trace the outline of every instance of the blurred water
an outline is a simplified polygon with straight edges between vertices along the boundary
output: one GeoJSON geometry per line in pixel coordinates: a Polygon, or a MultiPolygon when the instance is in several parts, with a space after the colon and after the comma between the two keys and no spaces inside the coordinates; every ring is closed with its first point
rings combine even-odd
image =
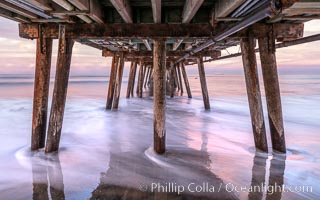
{"type": "MultiPolygon", "coordinates": [[[[120,99],[120,107],[118,111],[108,111],[104,110],[108,84],[107,77],[71,77],[59,154],[45,155],[42,151],[30,152],[33,82],[32,76],[0,76],[0,199],[212,199],[320,199],[320,142],[319,137],[320,123],[320,76],[291,76],[280,76],[286,139],[288,151],[286,156],[271,153],[267,154],[255,152],[244,80],[242,76],[233,76],[215,75],[207,78],[212,110],[208,112],[204,111],[198,77],[190,77],[193,99],[182,96],[167,99],[167,152],[165,156],[157,156],[152,152],[153,130],[153,101],[151,97],[124,99],[120,99]],[[309,186],[313,191],[286,192],[244,191],[236,191],[236,186],[249,187],[262,185],[270,186],[283,183],[287,188],[309,186]],[[176,190],[179,186],[185,190],[178,195],[176,190]],[[160,191],[166,188],[167,192],[160,191]],[[153,186],[157,187],[153,192],[153,186]]],[[[126,91],[126,77],[124,77],[122,97],[126,91]]],[[[267,119],[266,107],[264,103],[265,119],[267,119]]]]}

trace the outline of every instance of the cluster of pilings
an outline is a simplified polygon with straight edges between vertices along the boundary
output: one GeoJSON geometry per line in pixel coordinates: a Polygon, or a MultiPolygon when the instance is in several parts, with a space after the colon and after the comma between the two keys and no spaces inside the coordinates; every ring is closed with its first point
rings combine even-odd
{"type": "MultiPolygon", "coordinates": [[[[48,129],[46,138],[47,110],[49,85],[50,81],[50,68],[52,49],[52,39],[37,39],[37,50],[35,84],[33,112],[32,135],[32,140],[31,149],[34,150],[45,147],[46,152],[58,151],[59,146],[67,91],[72,49],[74,41],[65,37],[65,30],[64,26],[60,26],[59,33],[59,39],[58,56],[51,110],[48,129]]],[[[154,101],[154,149],[157,153],[161,154],[165,152],[165,137],[166,135],[165,114],[167,87],[170,89],[169,94],[172,98],[177,91],[183,93],[182,76],[190,99],[192,96],[184,64],[183,62],[176,64],[166,61],[167,55],[165,40],[158,39],[154,40],[153,57],[152,65],[139,61],[139,72],[136,91],[138,97],[142,98],[143,88],[152,86],[154,101]]],[[[281,105],[280,93],[275,52],[275,39],[273,35],[267,33],[263,36],[258,38],[260,55],[267,103],[270,128],[273,149],[282,152],[286,152],[281,105]]],[[[266,152],[268,151],[268,147],[263,112],[255,52],[255,38],[248,32],[248,36],[241,39],[241,48],[249,103],[251,116],[254,139],[256,148],[266,152]]],[[[119,101],[125,58],[125,52],[115,53],[112,60],[106,109],[117,109],[119,105],[119,101]]],[[[203,61],[200,56],[197,60],[199,70],[199,74],[205,110],[210,110],[210,104],[203,61]]],[[[134,94],[135,77],[138,70],[138,61],[132,61],[128,81],[127,96],[128,98],[134,94]]]]}
{"type": "Polygon", "coordinates": [[[36,66],[35,74],[34,95],[33,108],[32,131],[31,149],[36,150],[45,147],[45,152],[51,152],[58,151],[64,114],[65,105],[67,93],[69,75],[73,44],[74,46],[74,40],[65,37],[65,26],[61,25],[59,31],[59,36],[58,53],[52,102],[48,129],[46,138],[47,112],[50,79],[50,75],[52,51],[52,39],[37,39],[36,66]]]}
{"type": "MultiPolygon", "coordinates": [[[[52,49],[52,39],[37,39],[37,45],[36,68],[34,98],[32,132],[32,142],[31,149],[34,150],[45,147],[45,152],[50,152],[57,151],[59,147],[68,83],[72,50],[74,40],[65,37],[65,26],[61,25],[59,29],[59,38],[58,55],[51,111],[49,120],[49,124],[46,138],[47,111],[50,76],[50,69],[52,49]]],[[[191,91],[185,68],[184,62],[175,63],[171,61],[167,61],[166,39],[154,39],[153,44],[153,59],[152,63],[144,62],[138,59],[131,62],[126,98],[134,95],[135,78],[138,71],[138,77],[136,91],[138,97],[142,98],[143,94],[143,88],[148,88],[153,92],[154,100],[154,149],[157,153],[161,154],[165,152],[165,138],[166,134],[165,121],[166,94],[172,97],[179,91],[181,95],[183,91],[182,76],[189,99],[192,98],[191,91]]],[[[279,85],[275,52],[275,39],[271,27],[270,31],[260,35],[257,37],[258,41],[266,96],[272,144],[273,149],[280,152],[286,152],[279,85]]],[[[268,148],[259,83],[259,79],[255,51],[255,37],[247,30],[247,36],[242,38],[240,43],[247,90],[255,145],[257,149],[267,152],[268,148]]],[[[113,54],[106,108],[107,109],[118,109],[119,105],[120,93],[125,61],[125,52],[119,52],[113,54]]],[[[196,59],[198,66],[204,106],[206,110],[210,110],[210,104],[203,61],[203,57],[197,57],[196,59]]]]}

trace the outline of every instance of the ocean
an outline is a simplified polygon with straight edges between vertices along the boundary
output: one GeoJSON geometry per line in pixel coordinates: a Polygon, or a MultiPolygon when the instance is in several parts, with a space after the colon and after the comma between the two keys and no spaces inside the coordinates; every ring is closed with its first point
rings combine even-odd
{"type": "MultiPolygon", "coordinates": [[[[118,111],[106,111],[105,106],[109,78],[105,76],[70,76],[66,107],[59,153],[47,155],[41,150],[34,152],[30,151],[33,88],[33,76],[25,75],[0,75],[0,199],[176,199],[320,199],[320,105],[320,75],[280,75],[280,83],[287,150],[287,155],[272,153],[265,101],[263,83],[260,84],[270,153],[263,153],[255,151],[244,77],[240,75],[207,75],[211,111],[204,111],[199,78],[195,76],[189,77],[193,98],[188,100],[185,90],[184,96],[167,97],[167,116],[166,120],[167,140],[167,153],[163,156],[155,155],[152,150],[153,134],[153,100],[146,91],[143,98],[125,98],[127,77],[123,78],[120,103],[118,111]]],[[[53,83],[50,87],[52,95],[53,83]]]]}

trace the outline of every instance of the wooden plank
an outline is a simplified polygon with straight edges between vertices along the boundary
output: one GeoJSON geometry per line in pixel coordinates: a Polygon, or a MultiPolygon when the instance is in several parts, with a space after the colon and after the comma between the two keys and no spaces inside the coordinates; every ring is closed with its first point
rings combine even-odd
{"type": "Polygon", "coordinates": [[[120,96],[121,92],[122,79],[123,75],[125,59],[124,61],[124,54],[122,53],[118,53],[120,54],[119,61],[117,76],[115,92],[113,93],[115,93],[113,105],[113,109],[118,109],[120,96]]]}
{"type": "Polygon", "coordinates": [[[255,147],[260,150],[264,152],[268,152],[268,148],[267,141],[265,125],[263,111],[259,81],[259,77],[258,73],[256,57],[255,52],[255,41],[253,37],[249,37],[241,39],[241,48],[243,64],[245,76],[247,92],[251,118],[255,147]]]}
{"type": "Polygon", "coordinates": [[[32,124],[32,131],[31,150],[36,150],[44,147],[45,145],[46,130],[47,122],[47,114],[50,79],[50,75],[52,52],[52,39],[44,39],[42,42],[39,38],[37,41],[36,60],[35,80],[34,85],[33,111],[32,124]]]}
{"type": "Polygon", "coordinates": [[[116,9],[126,23],[133,23],[132,16],[132,11],[128,0],[109,0],[116,9]]]}
{"type": "Polygon", "coordinates": [[[0,7],[2,8],[18,14],[31,19],[35,19],[39,17],[35,14],[21,8],[17,6],[3,0],[0,0],[0,7]]]}
{"type": "Polygon", "coordinates": [[[154,69],[154,87],[153,91],[154,101],[154,151],[159,154],[165,153],[166,133],[166,128],[165,123],[166,119],[166,47],[165,40],[154,40],[154,47],[153,51],[154,53],[153,57],[154,69]]]}
{"type": "Polygon", "coordinates": [[[114,96],[115,87],[116,81],[116,77],[118,68],[119,58],[115,53],[112,59],[112,64],[110,72],[109,82],[108,93],[107,98],[106,109],[110,110],[112,107],[114,96]]]}
{"type": "Polygon", "coordinates": [[[268,113],[269,119],[269,123],[271,134],[272,145],[274,150],[284,153],[286,152],[286,148],[283,122],[281,100],[279,82],[277,70],[277,67],[275,51],[275,39],[271,36],[267,36],[265,37],[261,37],[258,39],[259,43],[259,47],[261,63],[264,83],[267,103],[268,113]]]}
{"type": "Polygon", "coordinates": [[[186,0],[186,2],[184,6],[182,17],[182,23],[190,23],[194,16],[197,12],[198,10],[201,6],[204,1],[205,0],[186,0]]]}
{"type": "Polygon", "coordinates": [[[187,91],[188,97],[188,98],[192,98],[191,90],[190,87],[187,75],[185,68],[185,66],[183,62],[180,63],[183,76],[185,84],[185,87],[187,91]]]}
{"type": "Polygon", "coordinates": [[[210,104],[208,91],[207,86],[205,72],[204,67],[203,60],[202,58],[198,58],[197,61],[198,65],[199,75],[201,86],[202,93],[203,99],[205,110],[210,110],[210,104]]]}
{"type": "Polygon", "coordinates": [[[153,14],[154,23],[161,23],[161,0],[151,0],[151,2],[153,14]]]}
{"type": "Polygon", "coordinates": [[[58,48],[58,52],[56,72],[55,79],[54,88],[51,107],[51,111],[49,120],[49,124],[47,136],[47,140],[45,150],[46,153],[58,151],[60,140],[61,133],[64,114],[64,111],[67,93],[69,75],[72,52],[72,49],[74,42],[72,39],[67,39],[65,36],[65,27],[61,24],[60,32],[60,36],[58,48]]]}
{"type": "Polygon", "coordinates": [[[215,7],[215,17],[218,18],[222,17],[226,17],[230,14],[243,3],[246,1],[244,0],[217,0],[214,7],[215,7]]]}

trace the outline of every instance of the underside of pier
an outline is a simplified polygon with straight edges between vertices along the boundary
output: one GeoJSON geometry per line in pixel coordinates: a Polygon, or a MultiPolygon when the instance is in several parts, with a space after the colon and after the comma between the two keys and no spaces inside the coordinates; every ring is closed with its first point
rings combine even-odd
{"type": "Polygon", "coordinates": [[[272,148],[276,151],[286,153],[279,83],[278,78],[276,56],[276,48],[289,42],[293,43],[303,39],[304,22],[320,18],[320,2],[312,0],[176,0],[24,0],[0,0],[0,16],[19,22],[19,33],[22,38],[37,40],[36,64],[31,149],[36,150],[45,147],[46,153],[58,151],[63,121],[73,44],[77,42],[101,50],[102,56],[112,58],[112,63],[106,105],[106,109],[117,109],[119,105],[120,92],[125,62],[131,62],[126,98],[133,97],[136,85],[136,96],[142,98],[144,89],[148,88],[152,93],[154,100],[154,151],[160,154],[165,153],[166,140],[165,111],[167,96],[173,97],[186,91],[188,98],[192,98],[191,91],[185,67],[190,64],[197,64],[202,91],[204,107],[207,111],[211,109],[206,80],[204,62],[213,61],[221,58],[221,51],[230,47],[240,45],[247,90],[251,116],[254,142],[257,149],[267,152],[268,148],[259,83],[256,57],[255,53],[259,51],[261,61],[269,119],[272,148]],[[53,38],[59,40],[58,56],[51,110],[47,129],[48,99],[53,38]],[[255,48],[258,42],[259,48],[255,48]]]}

